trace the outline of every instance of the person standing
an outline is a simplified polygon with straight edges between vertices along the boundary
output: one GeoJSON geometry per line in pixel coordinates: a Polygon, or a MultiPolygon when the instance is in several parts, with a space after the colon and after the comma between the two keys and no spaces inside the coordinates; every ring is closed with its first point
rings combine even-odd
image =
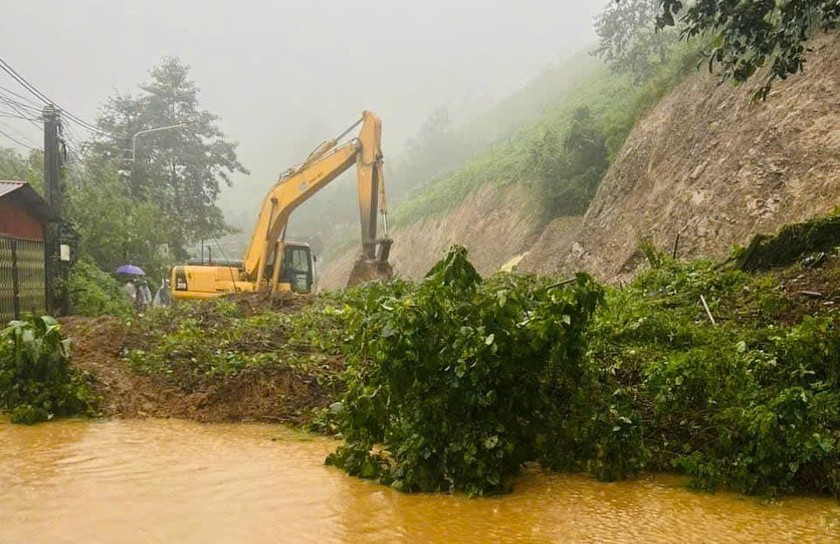
{"type": "Polygon", "coordinates": [[[171,305],[171,298],[167,284],[167,280],[163,279],[160,286],[155,295],[153,301],[153,306],[158,307],[171,305]]]}
{"type": "Polygon", "coordinates": [[[129,298],[131,302],[133,307],[137,308],[138,298],[138,291],[136,286],[132,279],[129,279],[123,286],[123,290],[129,298]]]}
{"type": "Polygon", "coordinates": [[[139,293],[140,311],[144,311],[152,302],[152,296],[149,288],[146,282],[142,281],[138,289],[139,293]]]}

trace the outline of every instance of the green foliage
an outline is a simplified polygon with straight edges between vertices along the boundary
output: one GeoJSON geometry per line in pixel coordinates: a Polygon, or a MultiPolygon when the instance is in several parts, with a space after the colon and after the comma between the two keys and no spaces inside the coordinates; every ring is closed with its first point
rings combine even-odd
{"type": "Polygon", "coordinates": [[[154,277],[166,274],[172,258],[163,250],[174,235],[176,221],[153,202],[132,196],[128,183],[121,179],[113,165],[95,156],[89,156],[80,166],[68,188],[66,195],[66,212],[78,235],[79,243],[76,253],[93,260],[100,269],[110,272],[120,265],[128,263],[137,264],[154,277]]]}
{"type": "MultiPolygon", "coordinates": [[[[736,271],[720,271],[709,261],[681,265],[664,257],[659,267],[642,274],[631,287],[611,291],[588,334],[592,367],[598,371],[598,387],[586,394],[592,399],[628,399],[617,411],[623,410],[637,439],[623,455],[623,459],[635,459],[630,470],[677,470],[690,475],[695,486],[707,489],[729,487],[746,493],[771,495],[797,491],[840,494],[840,391],[837,380],[840,355],[840,332],[831,316],[812,316],[791,327],[780,327],[777,311],[779,294],[762,279],[736,271]],[[718,325],[710,323],[700,302],[701,294],[707,299],[718,325]]],[[[581,443],[596,441],[583,433],[581,443]]],[[[593,413],[605,411],[595,406],[593,413]]]]}
{"type": "Polygon", "coordinates": [[[677,471],[690,476],[691,485],[704,489],[729,488],[751,494],[773,495],[794,492],[840,493],[840,329],[831,313],[813,315],[791,325],[779,325],[791,304],[769,276],[755,276],[736,270],[723,270],[711,260],[682,264],[648,248],[655,265],[626,287],[607,289],[605,303],[596,306],[602,290],[582,276],[568,289],[552,289],[545,279],[503,274],[481,279],[466,259],[465,251],[456,248],[417,285],[401,281],[366,286],[332,296],[346,323],[346,338],[332,338],[349,357],[348,388],[340,411],[323,413],[321,427],[332,428],[337,418],[346,442],[327,461],[359,477],[374,478],[405,491],[458,491],[481,494],[503,491],[523,461],[537,460],[548,469],[589,472],[604,480],[620,479],[642,471],[677,471]],[[710,322],[700,297],[704,296],[717,323],[710,322]]]}
{"type": "Polygon", "coordinates": [[[593,53],[604,59],[613,71],[620,74],[630,74],[636,82],[642,82],[654,75],[659,67],[667,62],[670,54],[678,39],[677,33],[670,29],[657,29],[656,16],[661,2],[657,0],[622,0],[617,2],[610,2],[595,21],[595,30],[600,42],[593,53]]]}
{"type": "Polygon", "coordinates": [[[61,337],[59,324],[51,317],[29,317],[26,321],[12,321],[6,329],[0,330],[0,409],[10,413],[12,422],[30,424],[63,416],[93,414],[95,400],[83,378],[69,366],[70,340],[61,337]]]}
{"type": "Polygon", "coordinates": [[[802,223],[787,225],[773,235],[760,234],[755,236],[746,248],[736,250],[734,256],[737,268],[750,271],[762,270],[789,265],[809,254],[824,251],[829,251],[840,245],[840,213],[836,212],[826,217],[821,217],[802,223]]]}
{"type": "Polygon", "coordinates": [[[327,461],[361,477],[374,477],[404,491],[459,490],[474,496],[503,491],[523,462],[539,458],[545,435],[556,421],[553,377],[578,370],[583,356],[581,336],[602,292],[587,276],[579,275],[574,286],[552,289],[547,281],[528,276],[501,274],[482,280],[468,261],[465,249],[456,247],[416,286],[400,281],[367,287],[353,295],[361,304],[352,307],[348,327],[350,358],[343,430],[346,443],[327,461]],[[373,454],[373,445],[382,443],[384,450],[373,454]]]}
{"type": "Polygon", "coordinates": [[[684,38],[705,35],[711,38],[712,44],[707,54],[710,70],[716,63],[720,68],[724,79],[732,78],[737,82],[744,82],[767,65],[770,71],[755,97],[765,99],[774,81],[799,72],[804,68],[803,56],[807,50],[806,42],[818,32],[835,29],[840,21],[840,4],[835,0],[773,0],[746,2],[737,2],[729,0],[700,0],[689,3],[679,0],[659,0],[661,8],[657,21],[658,28],[679,27],[684,38]]]}
{"type": "Polygon", "coordinates": [[[126,150],[132,147],[131,136],[143,130],[186,123],[184,128],[147,133],[136,140],[136,160],[132,163],[131,182],[126,187],[135,203],[148,203],[149,209],[145,211],[151,225],[155,220],[148,215],[154,209],[168,220],[163,225],[167,243],[178,258],[185,257],[187,246],[203,238],[211,238],[229,231],[216,204],[221,184],[231,185],[230,175],[236,172],[248,173],[236,157],[236,144],[227,140],[217,124],[218,117],[199,107],[197,86],[189,77],[189,67],[174,58],[166,58],[152,70],[150,81],[141,86],[142,95],[119,95],[109,100],[98,123],[109,133],[121,136],[99,140],[94,148],[98,155],[112,160],[127,159],[126,150]]]}
{"type": "Polygon", "coordinates": [[[205,380],[233,376],[246,369],[277,365],[303,370],[328,389],[333,389],[341,385],[326,363],[336,353],[332,347],[338,343],[341,315],[329,307],[324,309],[317,305],[307,306],[294,313],[263,309],[251,315],[245,315],[240,305],[224,298],[193,302],[181,302],[169,308],[154,309],[131,324],[142,334],[151,339],[144,347],[130,350],[125,354],[128,361],[138,372],[166,377],[183,390],[190,391],[205,380]]]}
{"type": "Polygon", "coordinates": [[[28,156],[24,157],[16,150],[9,148],[0,147],[0,179],[5,180],[9,180],[26,181],[41,194],[43,195],[43,152],[35,150],[31,151],[28,156]]]}
{"type": "Polygon", "coordinates": [[[614,74],[605,68],[587,70],[584,77],[565,88],[555,101],[545,108],[540,121],[515,133],[509,138],[467,162],[459,169],[430,180],[425,186],[395,208],[392,214],[395,224],[405,224],[451,211],[482,186],[527,183],[532,189],[535,206],[545,220],[553,219],[554,210],[562,215],[587,206],[606,170],[601,158],[600,144],[606,145],[608,165],[618,153],[635,122],[666,93],[684,78],[696,65],[697,47],[689,43],[674,48],[668,57],[643,84],[635,83],[631,77],[614,74]],[[570,154],[563,145],[567,139],[585,135],[591,130],[597,137],[589,149],[595,152],[593,165],[586,164],[584,148],[570,154]],[[592,120],[595,124],[590,128],[576,120],[582,115],[592,120]],[[562,170],[572,174],[558,183],[556,173],[562,170]],[[551,198],[545,198],[546,187],[551,198]]]}
{"type": "Polygon", "coordinates": [[[562,142],[558,134],[548,128],[543,138],[536,141],[530,150],[531,168],[539,183],[538,189],[543,215],[548,219],[565,215],[580,215],[584,213],[609,165],[606,137],[601,127],[588,108],[582,107],[573,112],[571,121],[562,142]]]}
{"type": "Polygon", "coordinates": [[[111,315],[123,317],[130,317],[133,313],[133,308],[131,302],[122,289],[120,285],[112,275],[101,270],[88,258],[84,258],[75,262],[71,270],[68,285],[74,315],[93,317],[104,315],[111,315]]]}

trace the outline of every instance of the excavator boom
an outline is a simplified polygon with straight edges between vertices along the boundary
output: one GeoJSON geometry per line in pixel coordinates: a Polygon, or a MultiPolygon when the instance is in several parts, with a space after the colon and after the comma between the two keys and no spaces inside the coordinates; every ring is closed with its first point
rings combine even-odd
{"type": "MultiPolygon", "coordinates": [[[[203,298],[220,295],[230,291],[288,290],[289,270],[283,271],[284,267],[300,267],[304,257],[289,251],[308,247],[285,242],[285,232],[291,213],[302,203],[355,164],[357,171],[357,182],[362,242],[360,255],[348,284],[353,285],[362,281],[391,278],[393,272],[387,261],[391,243],[387,236],[387,223],[384,187],[383,158],[381,148],[381,121],[374,113],[365,111],[359,121],[338,137],[324,142],[300,165],[282,174],[264,200],[241,268],[235,270],[231,267],[212,267],[184,266],[173,268],[173,294],[175,298],[203,298]],[[339,141],[360,124],[359,136],[339,146],[339,141]],[[197,291],[190,288],[192,276],[201,277],[203,288],[197,291]],[[379,213],[383,216],[384,235],[382,239],[377,238],[379,213]]],[[[309,286],[312,280],[312,262],[305,266],[309,286]]]]}

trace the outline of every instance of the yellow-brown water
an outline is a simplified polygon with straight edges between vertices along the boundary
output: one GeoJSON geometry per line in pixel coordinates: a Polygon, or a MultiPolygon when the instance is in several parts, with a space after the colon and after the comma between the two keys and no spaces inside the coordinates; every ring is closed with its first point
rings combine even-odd
{"type": "Polygon", "coordinates": [[[331,440],[305,437],[279,427],[251,425],[203,425],[178,421],[131,421],[87,422],[69,421],[26,427],[0,422],[0,543],[106,542],[229,543],[321,542],[720,542],[840,542],[840,503],[827,498],[788,498],[769,504],[731,494],[698,494],[683,489],[676,477],[653,477],[631,482],[599,483],[589,478],[528,471],[519,479],[514,493],[503,497],[471,500],[460,496],[408,496],[323,466],[323,458],[336,444],[331,440]]]}

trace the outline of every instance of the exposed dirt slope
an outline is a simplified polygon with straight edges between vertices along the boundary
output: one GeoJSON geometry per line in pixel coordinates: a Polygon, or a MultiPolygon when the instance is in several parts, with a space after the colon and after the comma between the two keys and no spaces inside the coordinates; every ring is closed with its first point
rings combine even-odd
{"type": "Polygon", "coordinates": [[[643,260],[636,250],[641,239],[649,239],[658,247],[671,250],[680,232],[679,257],[724,256],[733,244],[746,244],[754,234],[772,232],[787,223],[801,221],[830,211],[840,203],[840,39],[825,36],[814,42],[805,73],[776,84],[766,103],[752,103],[750,98],[755,86],[718,85],[715,77],[700,73],[689,78],[662,101],[635,127],[597,194],[578,231],[570,233],[561,223],[548,227],[519,267],[546,273],[566,273],[583,268],[604,280],[625,280],[643,260]]]}
{"type": "MultiPolygon", "coordinates": [[[[391,251],[391,261],[397,274],[407,278],[420,279],[453,243],[461,244],[470,250],[470,259],[480,273],[486,274],[496,270],[513,257],[526,251],[536,238],[534,231],[538,223],[536,218],[530,211],[533,207],[524,187],[512,186],[502,188],[489,184],[468,197],[461,205],[446,215],[424,219],[403,227],[397,227],[392,234],[395,241],[391,251]]],[[[350,274],[356,255],[348,253],[327,264],[321,278],[320,288],[329,289],[344,287],[350,274]]]]}

